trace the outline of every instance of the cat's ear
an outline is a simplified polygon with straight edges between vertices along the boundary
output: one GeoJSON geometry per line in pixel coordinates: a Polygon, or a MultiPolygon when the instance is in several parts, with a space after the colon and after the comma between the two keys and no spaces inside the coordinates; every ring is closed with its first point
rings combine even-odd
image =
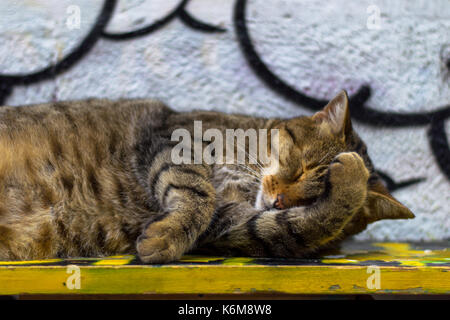
{"type": "Polygon", "coordinates": [[[350,115],[349,108],[349,103],[347,94],[345,90],[343,90],[335,97],[320,111],[313,115],[312,119],[321,124],[324,125],[330,129],[332,133],[342,137],[343,138],[347,137],[351,134],[352,128],[350,115]]]}
{"type": "Polygon", "coordinates": [[[415,217],[411,211],[392,196],[387,189],[383,184],[380,179],[376,179],[375,182],[369,183],[368,189],[367,202],[369,210],[368,217],[368,223],[384,219],[411,219],[415,217]]]}

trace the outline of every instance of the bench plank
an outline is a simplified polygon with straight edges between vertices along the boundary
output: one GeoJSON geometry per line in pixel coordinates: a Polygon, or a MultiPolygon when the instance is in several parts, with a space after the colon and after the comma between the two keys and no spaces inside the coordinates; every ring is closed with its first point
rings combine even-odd
{"type": "Polygon", "coordinates": [[[429,243],[425,244],[346,242],[340,251],[315,259],[270,259],[239,257],[228,258],[187,255],[176,263],[165,265],[143,265],[133,256],[129,255],[98,258],[57,259],[34,261],[0,261],[0,294],[14,295],[19,294],[258,294],[430,294],[450,294],[450,251],[447,243],[429,243]]]}

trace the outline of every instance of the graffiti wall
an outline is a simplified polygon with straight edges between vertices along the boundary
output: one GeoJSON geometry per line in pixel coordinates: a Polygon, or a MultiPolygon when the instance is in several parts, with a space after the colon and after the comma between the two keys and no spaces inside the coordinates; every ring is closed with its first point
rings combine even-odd
{"type": "Polygon", "coordinates": [[[358,239],[421,240],[450,239],[450,32],[450,6],[447,0],[423,1],[379,1],[245,0],[77,0],[50,0],[42,1],[9,0],[0,2],[0,102],[5,106],[90,98],[158,98],[177,110],[203,109],[245,113],[261,116],[291,117],[310,114],[321,107],[341,89],[346,89],[351,97],[351,111],[355,128],[369,145],[369,153],[382,177],[395,196],[416,213],[416,218],[408,221],[384,221],[373,224],[358,239]]]}

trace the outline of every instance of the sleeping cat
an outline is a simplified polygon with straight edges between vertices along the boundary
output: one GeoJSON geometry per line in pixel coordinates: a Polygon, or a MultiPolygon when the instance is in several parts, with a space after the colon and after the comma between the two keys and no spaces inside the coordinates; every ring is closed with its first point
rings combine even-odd
{"type": "Polygon", "coordinates": [[[367,224],[382,219],[402,219],[415,217],[412,213],[390,195],[375,172],[364,143],[352,129],[346,92],[342,91],[321,111],[310,117],[298,117],[290,120],[261,118],[202,111],[182,113],[174,111],[159,102],[150,100],[58,102],[33,106],[0,108],[0,260],[15,260],[136,253],[144,263],[164,263],[174,261],[190,250],[211,252],[217,255],[237,255],[279,257],[299,257],[306,256],[365,229],[367,224]],[[277,129],[279,134],[278,161],[267,166],[222,164],[174,164],[170,156],[175,143],[170,137],[175,129],[184,128],[192,132],[194,120],[202,121],[203,129],[215,128],[223,132],[227,129],[277,129]]]}

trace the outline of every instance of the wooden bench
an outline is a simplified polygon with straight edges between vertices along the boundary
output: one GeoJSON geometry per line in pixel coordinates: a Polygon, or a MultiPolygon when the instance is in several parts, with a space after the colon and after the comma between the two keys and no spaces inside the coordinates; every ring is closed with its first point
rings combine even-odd
{"type": "Polygon", "coordinates": [[[195,297],[202,295],[227,295],[251,297],[262,295],[267,295],[271,297],[293,295],[337,294],[344,295],[367,294],[450,295],[450,256],[449,243],[427,243],[423,244],[401,243],[384,243],[346,242],[339,252],[316,259],[257,259],[245,257],[226,258],[222,257],[187,255],[176,263],[165,265],[143,265],[138,263],[134,256],[128,255],[99,258],[54,259],[38,261],[0,262],[0,295],[84,295],[88,294],[141,295],[145,294],[149,297],[188,295],[195,297]]]}

